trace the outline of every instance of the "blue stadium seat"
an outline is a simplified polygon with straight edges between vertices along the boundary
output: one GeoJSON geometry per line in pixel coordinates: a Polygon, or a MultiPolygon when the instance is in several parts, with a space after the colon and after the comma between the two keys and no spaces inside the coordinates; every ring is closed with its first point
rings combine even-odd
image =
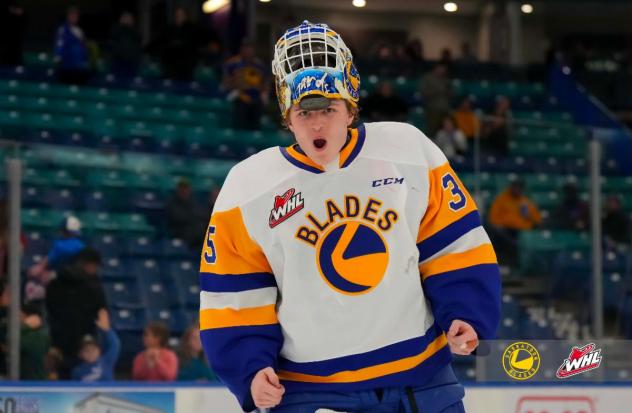
{"type": "Polygon", "coordinates": [[[127,267],[122,263],[120,259],[115,257],[107,258],[102,261],[102,265],[100,271],[101,277],[105,280],[114,280],[129,279],[133,278],[133,276],[127,267]]]}
{"type": "Polygon", "coordinates": [[[168,261],[165,267],[165,276],[169,279],[171,279],[177,282],[181,280],[187,282],[197,282],[198,278],[198,265],[195,261],[187,260],[172,260],[168,261]]]}
{"type": "Polygon", "coordinates": [[[139,309],[143,308],[143,304],[140,298],[140,294],[136,280],[120,280],[122,281],[107,282],[103,284],[107,299],[111,308],[120,309],[139,309]]]}
{"type": "Polygon", "coordinates": [[[143,330],[147,323],[147,315],[145,309],[118,309],[111,311],[111,315],[113,328],[117,331],[134,331],[139,332],[143,330]]]}
{"type": "Polygon", "coordinates": [[[147,278],[142,275],[139,279],[140,290],[143,300],[148,306],[148,308],[158,308],[167,309],[172,307],[176,303],[173,288],[168,284],[156,278],[147,278]]]}
{"type": "Polygon", "coordinates": [[[160,241],[162,254],[164,257],[173,259],[174,258],[182,258],[191,257],[193,254],[189,248],[182,240],[178,239],[164,239],[160,241]]]}
{"type": "Polygon", "coordinates": [[[31,231],[26,234],[27,240],[27,253],[35,255],[46,255],[50,249],[52,245],[52,241],[44,236],[43,232],[35,231],[31,231]]]}
{"type": "Polygon", "coordinates": [[[161,280],[161,271],[160,264],[156,259],[147,259],[132,259],[126,260],[126,267],[128,271],[133,275],[131,276],[138,278],[141,282],[146,281],[161,280]]]}
{"type": "Polygon", "coordinates": [[[77,203],[73,192],[68,189],[64,188],[59,189],[51,188],[43,192],[43,200],[46,205],[51,208],[65,210],[72,210],[77,207],[77,203]]]}
{"type": "Polygon", "coordinates": [[[177,293],[179,303],[183,308],[196,310],[199,308],[200,292],[198,282],[191,280],[181,279],[175,281],[175,286],[177,293]]]}
{"type": "Polygon", "coordinates": [[[88,244],[101,253],[102,257],[113,258],[118,258],[122,253],[122,240],[119,236],[111,234],[102,234],[104,235],[99,235],[92,238],[88,244]]]}
{"type": "Polygon", "coordinates": [[[188,320],[185,314],[182,310],[165,308],[148,306],[148,316],[150,321],[160,321],[164,323],[168,326],[171,333],[181,335],[188,326],[188,320]]]}
{"type": "Polygon", "coordinates": [[[160,244],[156,242],[151,238],[146,236],[138,236],[129,238],[125,242],[125,255],[133,257],[148,257],[159,256],[161,252],[160,244]]]}
{"type": "Polygon", "coordinates": [[[23,188],[22,195],[22,205],[25,207],[32,208],[45,207],[47,206],[44,201],[44,194],[45,190],[38,186],[34,186],[28,185],[23,188]]]}

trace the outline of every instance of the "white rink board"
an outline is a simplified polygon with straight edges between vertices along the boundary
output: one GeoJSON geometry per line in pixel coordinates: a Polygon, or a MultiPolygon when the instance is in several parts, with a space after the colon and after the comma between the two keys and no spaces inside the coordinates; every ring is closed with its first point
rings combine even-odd
{"type": "MultiPolygon", "coordinates": [[[[467,413],[618,413],[632,412],[632,386],[570,386],[566,385],[554,386],[530,386],[526,385],[517,387],[512,386],[488,387],[466,387],[465,407],[467,413]]],[[[205,389],[201,388],[179,389],[176,393],[176,413],[198,412],[209,413],[240,413],[241,411],[232,395],[226,389],[220,388],[205,389]]],[[[423,406],[419,407],[423,412],[423,406]]]]}
{"type": "Polygon", "coordinates": [[[559,385],[561,386],[479,387],[472,387],[466,388],[465,404],[467,413],[618,413],[632,412],[632,386],[577,386],[559,385]]]}
{"type": "MultiPolygon", "coordinates": [[[[30,398],[38,401],[34,406],[40,406],[27,411],[35,413],[68,413],[53,411],[46,407],[46,403],[53,402],[58,403],[60,399],[67,399],[71,405],[94,394],[106,394],[111,397],[127,397],[131,394],[141,394],[146,403],[152,402],[158,410],[168,413],[241,413],[236,400],[226,388],[218,385],[186,384],[149,385],[136,383],[103,383],[99,386],[74,383],[53,382],[23,383],[10,382],[0,386],[1,400],[12,398],[17,400],[30,398]]],[[[506,385],[502,386],[484,385],[466,386],[465,404],[467,413],[632,413],[632,383],[619,385],[584,386],[568,385],[506,385]]],[[[422,405],[419,410],[424,411],[422,405]]]]}

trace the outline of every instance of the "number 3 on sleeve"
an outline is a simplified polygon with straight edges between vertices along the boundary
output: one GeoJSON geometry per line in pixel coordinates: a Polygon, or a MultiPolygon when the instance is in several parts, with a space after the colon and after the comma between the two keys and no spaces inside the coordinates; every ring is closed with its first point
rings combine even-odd
{"type": "Polygon", "coordinates": [[[444,190],[450,190],[452,197],[448,204],[451,210],[456,212],[465,207],[467,203],[467,199],[465,195],[454,176],[450,173],[446,173],[442,178],[442,186],[444,190]]]}

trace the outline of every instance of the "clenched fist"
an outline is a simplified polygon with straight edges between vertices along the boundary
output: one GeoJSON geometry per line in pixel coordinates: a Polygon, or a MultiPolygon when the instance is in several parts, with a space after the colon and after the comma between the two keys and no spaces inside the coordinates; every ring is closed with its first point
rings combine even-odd
{"type": "Polygon", "coordinates": [[[459,320],[454,320],[451,324],[450,328],[446,335],[452,353],[462,355],[470,355],[478,346],[478,337],[476,332],[472,326],[466,322],[459,320]]]}
{"type": "Polygon", "coordinates": [[[285,391],[284,387],[280,384],[279,378],[270,366],[259,371],[252,380],[251,387],[251,392],[255,405],[259,408],[271,408],[277,406],[280,402],[285,391]]]}

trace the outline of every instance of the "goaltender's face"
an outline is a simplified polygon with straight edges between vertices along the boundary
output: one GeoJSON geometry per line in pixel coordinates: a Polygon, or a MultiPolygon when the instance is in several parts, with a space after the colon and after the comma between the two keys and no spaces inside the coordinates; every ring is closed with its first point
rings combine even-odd
{"type": "Polygon", "coordinates": [[[300,147],[311,160],[320,165],[326,165],[334,160],[346,142],[348,127],[352,124],[354,116],[348,109],[346,103],[340,99],[334,99],[328,108],[320,110],[303,110],[296,104],[290,109],[288,117],[288,127],[293,133],[300,147]]]}

